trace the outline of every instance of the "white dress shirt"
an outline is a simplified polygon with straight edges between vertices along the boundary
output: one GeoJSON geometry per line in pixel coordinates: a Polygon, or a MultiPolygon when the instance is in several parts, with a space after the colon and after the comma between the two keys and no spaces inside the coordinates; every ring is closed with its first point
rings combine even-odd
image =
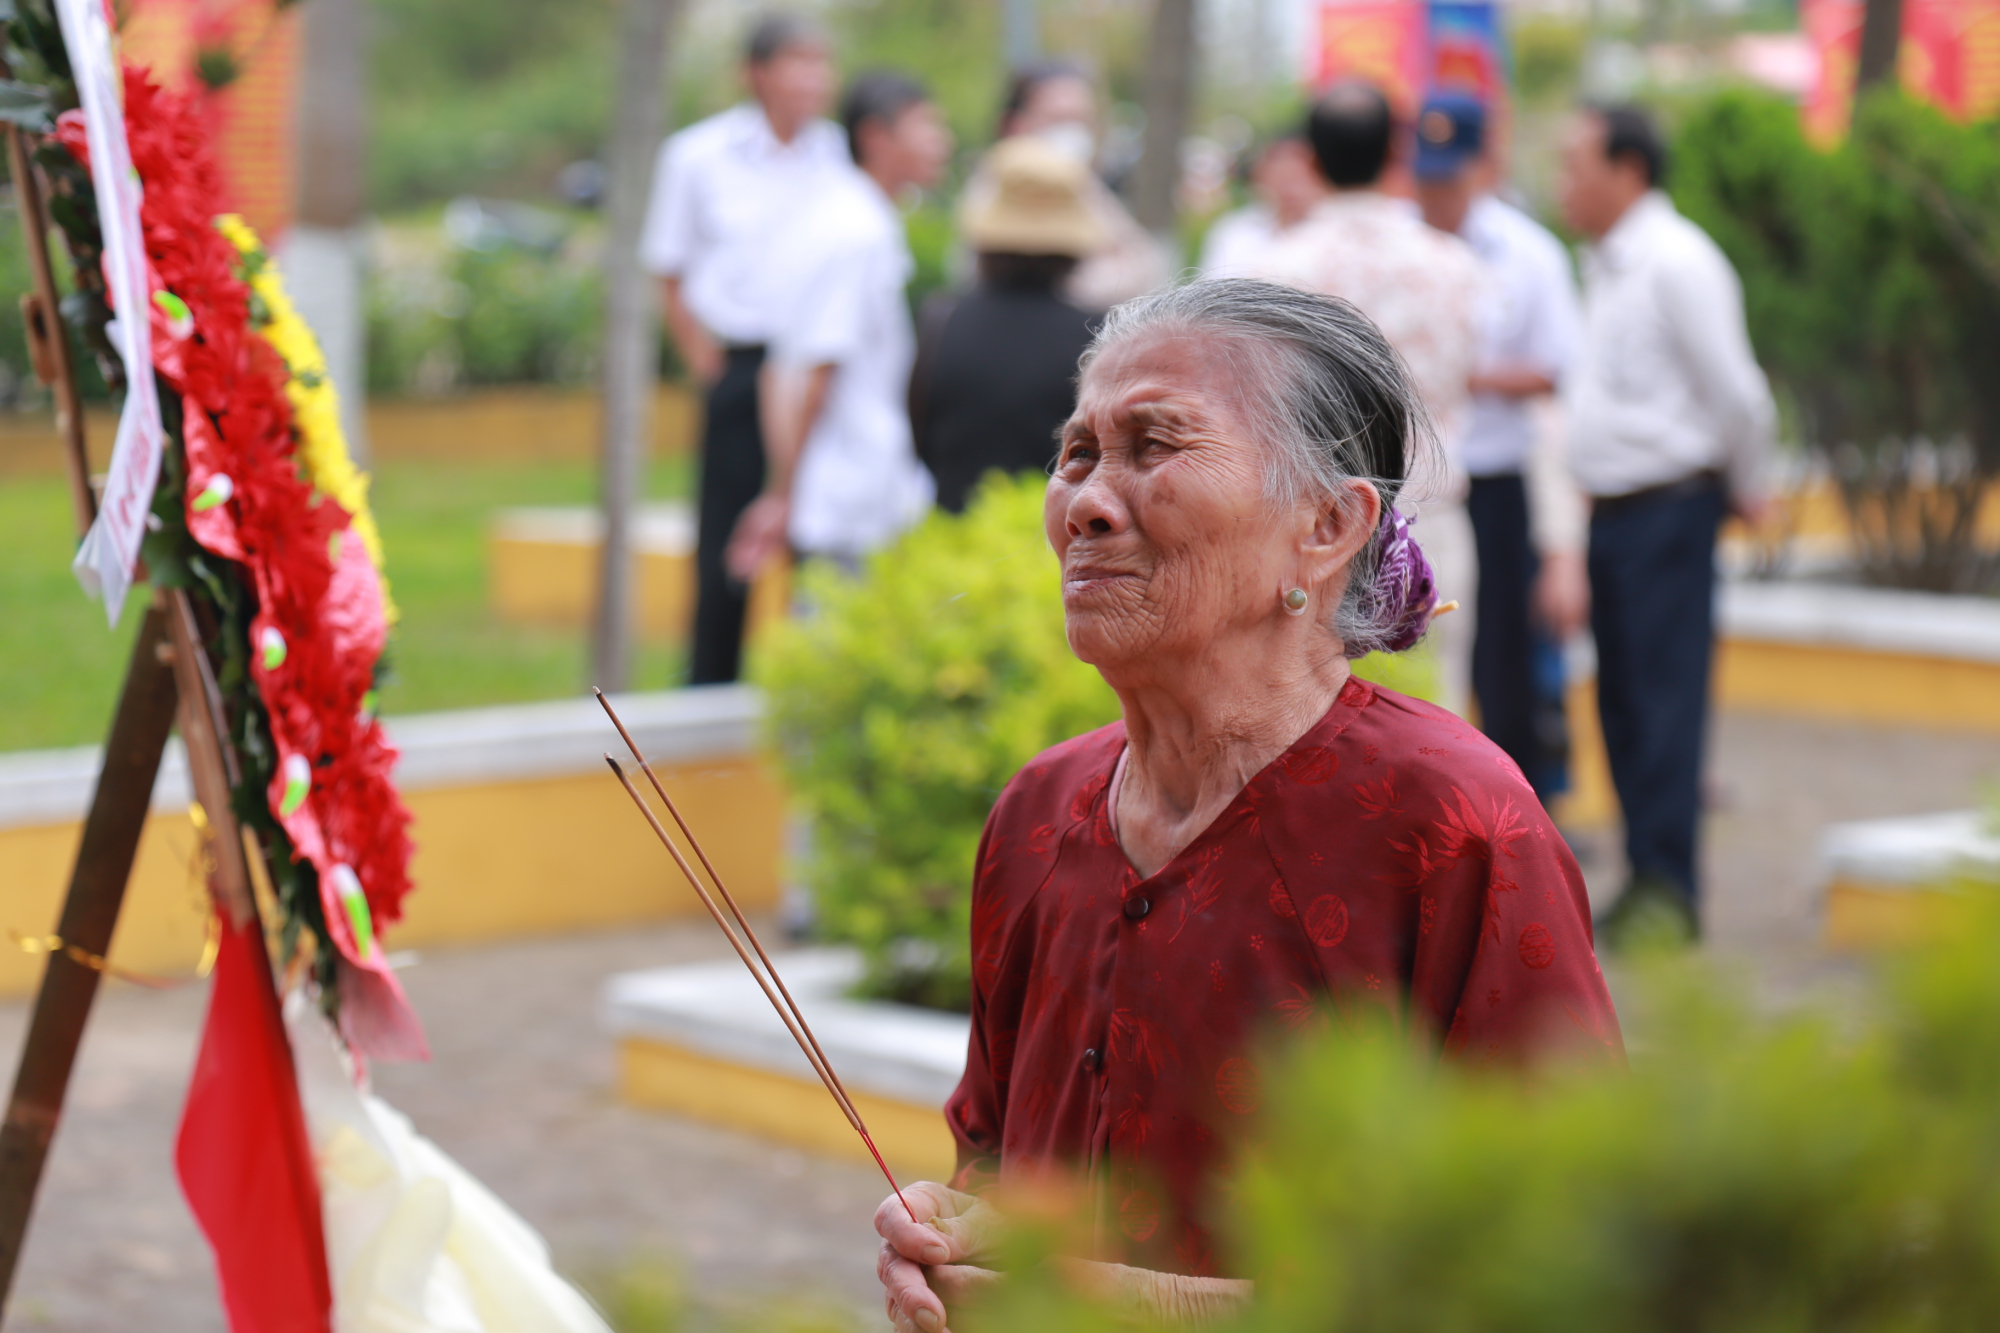
{"type": "MultiPolygon", "coordinates": [[[[1567,254],[1555,236],[1524,212],[1488,194],[1475,198],[1458,233],[1485,262],[1492,279],[1479,352],[1479,369],[1515,367],[1538,371],[1560,387],[1574,354],[1580,318],[1577,293],[1567,254]]],[[[1484,392],[1474,394],[1463,453],[1467,470],[1475,477],[1521,473],[1526,468],[1536,439],[1537,415],[1529,399],[1484,392]]]]}
{"type": "Polygon", "coordinates": [[[1463,442],[1470,415],[1469,379],[1475,365],[1488,279],[1484,266],[1464,240],[1427,226],[1410,203],[1371,190],[1343,191],[1317,205],[1307,219],[1282,234],[1256,265],[1258,276],[1346,299],[1369,317],[1404,360],[1445,451],[1446,477],[1412,476],[1411,499],[1464,498],[1463,442]]]}
{"type": "Polygon", "coordinates": [[[906,402],[915,340],[904,289],[914,269],[901,214],[873,179],[851,166],[817,197],[814,208],[781,234],[774,274],[787,298],[770,352],[774,373],[793,382],[817,366],[835,367],[826,398],[806,441],[795,475],[788,536],[795,549],[808,554],[854,558],[885,544],[922,517],[934,498],[934,482],[915,454],[906,402]]]}
{"type": "Polygon", "coordinates": [[[1731,497],[1741,503],[1765,496],[1776,415],[1769,388],[1750,346],[1739,279],[1723,253],[1703,231],[1680,215],[1663,193],[1643,195],[1585,257],[1584,343],[1566,389],[1571,466],[1584,490],[1598,497],[1612,497],[1671,483],[1710,469],[1725,472],[1731,497]]]}
{"type": "Polygon", "coordinates": [[[1281,234],[1274,211],[1260,203],[1253,203],[1225,214],[1213,223],[1205,236],[1198,266],[1203,278],[1241,277],[1253,275],[1262,256],[1281,234]]]}
{"type": "Polygon", "coordinates": [[[787,143],[779,142],[760,106],[744,102],[672,135],[660,148],[640,250],[641,263],[652,274],[681,278],[682,298],[691,314],[719,341],[737,344],[765,344],[775,336],[782,297],[771,281],[776,235],[813,204],[818,192],[852,167],[843,131],[825,119],[809,122],[787,143]]]}

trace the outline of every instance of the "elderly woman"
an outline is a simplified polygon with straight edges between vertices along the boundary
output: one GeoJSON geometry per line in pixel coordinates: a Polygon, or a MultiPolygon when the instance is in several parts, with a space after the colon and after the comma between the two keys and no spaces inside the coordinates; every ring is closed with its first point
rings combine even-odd
{"type": "Polygon", "coordinates": [[[996,1215],[976,1191],[1059,1167],[1079,1172],[1093,1193],[1100,1250],[1073,1268],[1088,1283],[1170,1316],[1198,1317],[1246,1296],[1217,1240],[1219,1170],[1264,1093],[1256,1055],[1274,1033],[1347,1030],[1376,1010],[1452,1059],[1507,1062],[1558,1041],[1619,1058],[1618,1024],[1593,956],[1585,890],[1575,862],[1512,761],[1457,716],[1354,678],[1350,659],[1414,643],[1435,611],[1426,565],[1393,507],[1425,430],[1405,369],[1376,328],[1345,302],[1264,283],[1221,279],[1167,291],[1116,309],[1089,351],[1046,498],[1046,534],[1061,562],[1068,641],[1118,692],[1124,720],[1046,751],[1010,782],[991,815],[974,875],[972,1030],[967,1071],[946,1112],[961,1152],[954,1183],[906,1189],[922,1226],[890,1198],[877,1213],[888,1307],[898,1328],[938,1333],[954,1300],[995,1276],[979,1266],[996,1215]]]}

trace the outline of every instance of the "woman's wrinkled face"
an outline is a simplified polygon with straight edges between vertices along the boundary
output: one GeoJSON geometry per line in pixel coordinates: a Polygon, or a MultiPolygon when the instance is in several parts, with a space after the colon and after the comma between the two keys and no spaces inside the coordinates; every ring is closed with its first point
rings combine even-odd
{"type": "Polygon", "coordinates": [[[1266,499],[1266,446],[1253,436],[1230,359],[1216,353],[1213,343],[1187,334],[1136,335],[1101,352],[1082,380],[1077,408],[1066,426],[1045,504],[1045,531],[1062,565],[1067,636],[1073,651],[1111,676],[1210,644],[1234,630],[1267,622],[1294,571],[1301,536],[1313,519],[1287,522],[1266,499]]]}

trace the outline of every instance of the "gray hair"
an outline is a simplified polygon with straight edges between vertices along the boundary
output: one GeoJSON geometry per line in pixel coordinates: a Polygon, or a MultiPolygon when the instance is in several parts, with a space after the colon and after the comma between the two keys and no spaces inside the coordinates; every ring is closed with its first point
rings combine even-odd
{"type": "MultiPolygon", "coordinates": [[[[1345,483],[1360,479],[1373,486],[1385,514],[1392,508],[1418,457],[1436,447],[1431,425],[1403,359],[1368,318],[1345,300],[1254,279],[1210,279],[1159,291],[1115,307],[1080,361],[1080,373],[1114,344],[1143,335],[1176,332],[1200,336],[1229,366],[1267,453],[1266,490],[1274,510],[1287,510],[1304,503],[1329,503],[1355,518],[1357,501],[1345,483]]],[[[1402,611],[1375,588],[1384,531],[1380,527],[1353,557],[1343,596],[1321,619],[1354,658],[1388,646],[1402,611]]]]}

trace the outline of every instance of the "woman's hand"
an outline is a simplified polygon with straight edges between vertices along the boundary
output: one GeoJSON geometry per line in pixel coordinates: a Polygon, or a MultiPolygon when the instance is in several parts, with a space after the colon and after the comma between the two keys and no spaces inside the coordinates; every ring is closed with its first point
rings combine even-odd
{"type": "Polygon", "coordinates": [[[1254,1298],[1255,1286],[1251,1280],[1176,1275],[1116,1264],[1060,1257],[1053,1264],[1072,1291],[1152,1325],[1195,1327],[1221,1322],[1243,1312],[1254,1298]]]}
{"type": "Polygon", "coordinates": [[[884,1286],[886,1310],[897,1333],[945,1333],[949,1307],[962,1305],[1001,1278],[999,1274],[977,1264],[990,1250],[1000,1221],[998,1212],[979,1198],[933,1182],[917,1182],[901,1191],[918,1219],[913,1223],[900,1198],[891,1194],[878,1208],[873,1221],[883,1240],[877,1273],[884,1286]]]}

